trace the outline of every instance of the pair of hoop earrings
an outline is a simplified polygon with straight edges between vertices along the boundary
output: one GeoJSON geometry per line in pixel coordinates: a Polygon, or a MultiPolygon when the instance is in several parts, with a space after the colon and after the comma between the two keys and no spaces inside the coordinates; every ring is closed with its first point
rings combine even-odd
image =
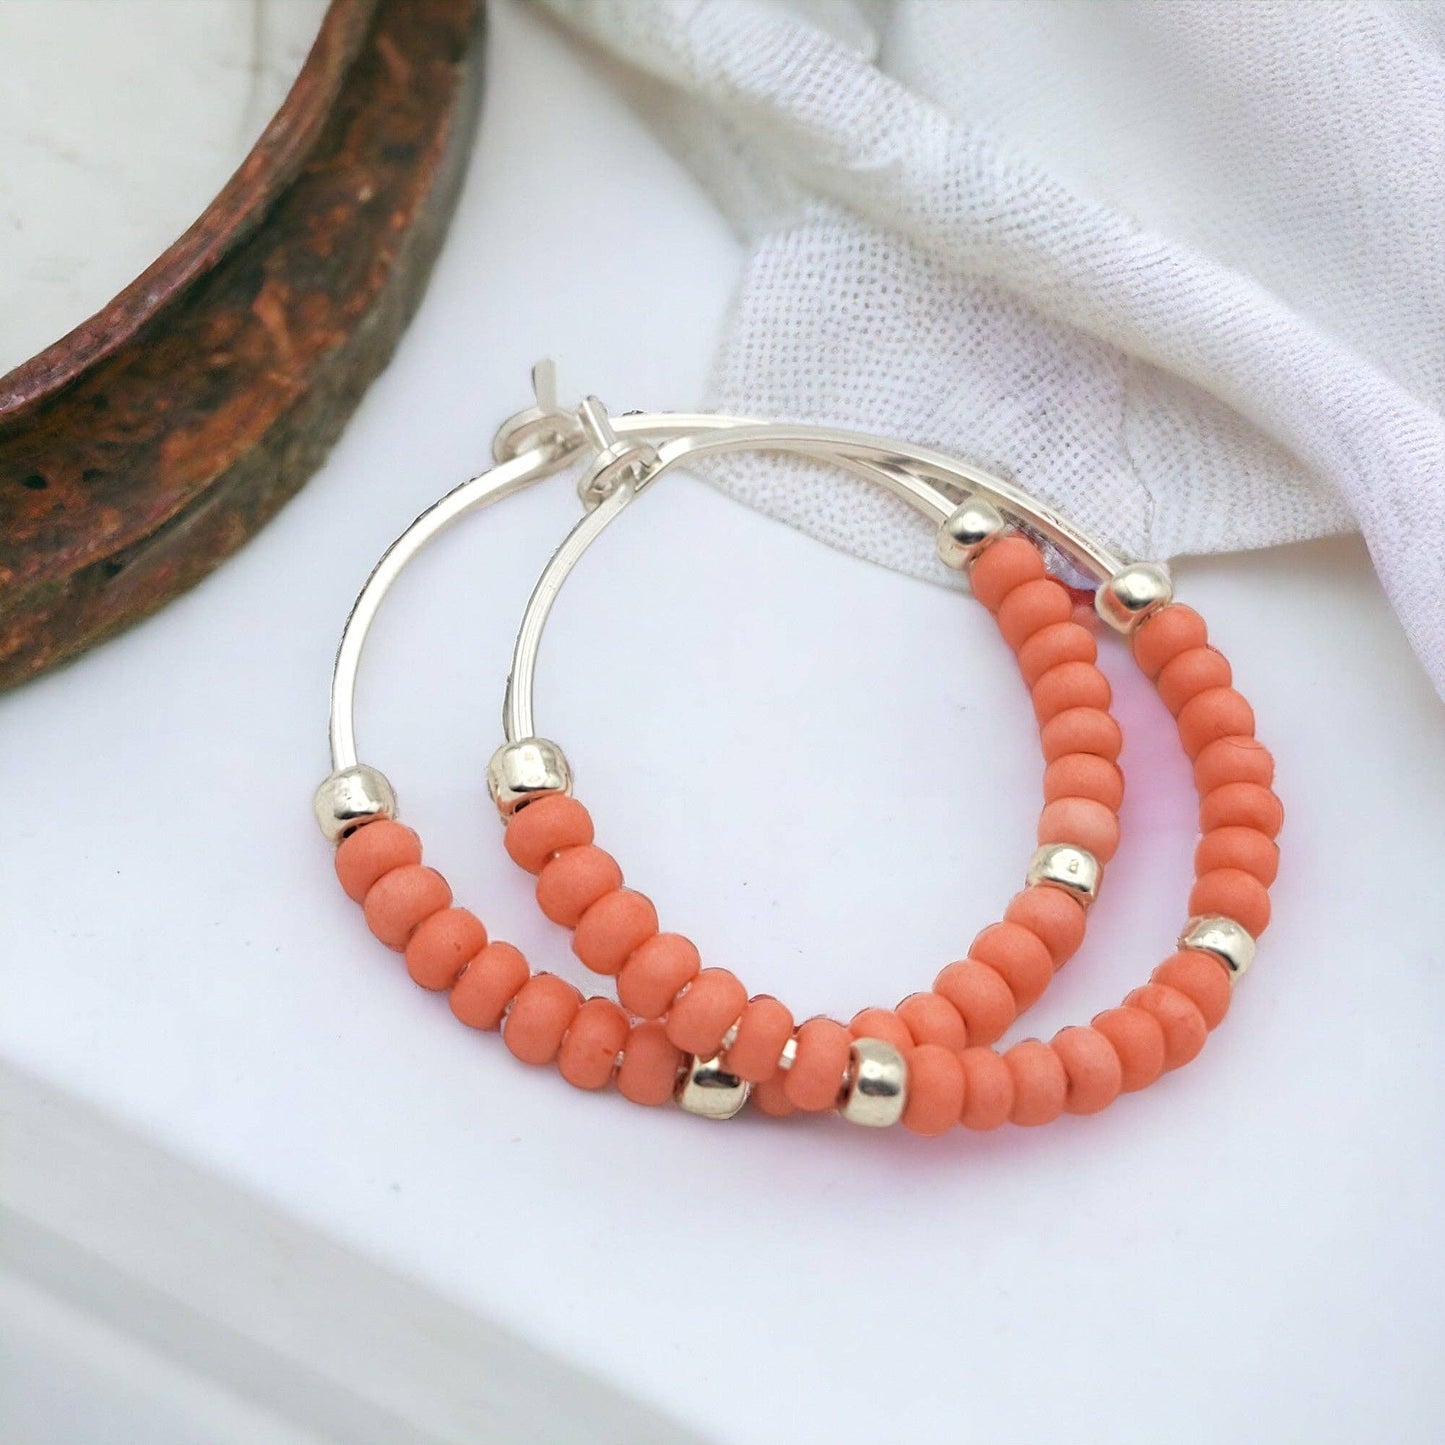
{"type": "Polygon", "coordinates": [[[556,1065],[568,1082],[591,1091],[611,1085],[638,1104],[677,1103],[703,1118],[732,1118],[749,1100],[765,1114],[834,1110],[857,1125],[902,1125],[920,1134],[1047,1123],[1065,1113],[1090,1114],[1194,1058],[1220,1020],[1268,922],[1283,808],[1272,790],[1273,760],[1254,735],[1254,716],[1197,612],[1174,601],[1166,567],[1123,559],[1011,484],[930,449],[838,429],[706,415],[632,414],[612,419],[593,397],[573,411],[559,406],[550,362],[534,369],[535,405],[505,422],[494,442],[495,465],[435,502],[384,554],[360,593],[344,629],[331,685],[331,773],[315,794],[315,817],[335,849],[336,874],[377,938],[402,954],[417,985],[448,992],[453,1013],[469,1027],[497,1031],[520,1061],[556,1065]],[[1017,657],[1041,729],[1045,804],[1025,886],[961,958],[893,1009],[865,1008],[847,1024],[820,1016],[799,1023],[776,997],[752,995],[727,968],[706,967],[686,936],[662,930],[655,908],[600,846],[561,747],[536,734],[532,687],[545,622],[567,576],[590,545],[661,475],[689,458],[746,449],[782,450],[833,464],[899,495],[937,526],[940,562],[965,574],[1017,657]],[[424,865],[418,835],[397,821],[396,796],[385,775],[358,760],[353,721],[355,682],[365,639],[385,594],[416,553],[453,522],[586,458],[578,489],[585,513],[544,568],[523,614],[502,709],[505,739],[488,764],[489,790],[503,820],[507,853],[536,878],[537,903],[548,918],[572,931],[572,950],[586,967],[613,981],[616,998],[586,996],[558,975],[538,971],[454,900],[443,875],[424,865]],[[1118,1006],[1052,1037],[993,1047],[1077,947],[1119,836],[1121,735],[1091,629],[1075,616],[1075,597],[1046,567],[1043,541],[1097,580],[1095,611],[1127,644],[1176,720],[1200,798],[1196,877],[1176,951],[1118,1006]]]}

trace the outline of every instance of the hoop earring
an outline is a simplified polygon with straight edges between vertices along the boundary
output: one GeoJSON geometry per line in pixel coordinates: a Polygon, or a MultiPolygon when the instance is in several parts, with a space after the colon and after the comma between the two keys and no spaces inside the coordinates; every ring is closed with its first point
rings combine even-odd
{"type": "Polygon", "coordinates": [[[632,414],[613,420],[594,398],[571,411],[557,405],[552,367],[534,370],[535,405],[505,423],[494,442],[495,466],[434,503],[384,554],[351,610],[333,672],[330,734],[333,770],[315,795],[316,819],[336,848],[336,873],[380,940],[406,955],[409,972],[422,987],[449,991],[453,1013],[473,1028],[500,1029],[511,1052],[526,1063],[556,1063],[569,1082],[593,1090],[612,1082],[636,1103],[677,1102],[705,1118],[732,1118],[750,1098],[764,1114],[836,1109],[851,1122],[938,1134],[955,1124],[984,1129],[1094,1112],[1194,1057],[1219,1020],[1267,922],[1283,809],[1271,789],[1274,762],[1254,737],[1254,717],[1195,611],[1174,602],[1166,567],[1126,561],[1011,484],[933,450],[846,430],[713,416],[632,414]],[[1014,650],[1031,691],[1047,766],[1039,848],[1002,922],[982,930],[968,953],[894,1010],[864,1009],[847,1025],[823,1017],[796,1022],[777,998],[752,996],[727,969],[706,968],[685,936],[661,931],[651,901],[624,886],[616,860],[595,845],[591,817],[575,798],[565,753],[535,730],[532,690],[545,621],[571,569],[602,532],[668,469],[692,457],[740,449],[784,450],[825,461],[888,488],[936,524],[940,561],[965,573],[1014,650]],[[396,821],[396,796],[383,774],[358,761],[353,724],[355,682],[366,635],[388,588],[430,539],[462,517],[555,473],[590,454],[578,488],[585,512],[541,573],[519,628],[503,709],[505,739],[487,768],[510,856],[537,877],[537,901],[547,917],[573,930],[573,950],[592,971],[615,978],[618,1001],[587,997],[556,974],[534,973],[516,948],[493,940],[422,858],[418,836],[396,821]],[[1026,1039],[1001,1053],[991,1047],[1083,939],[1085,915],[1118,839],[1120,734],[1091,632],[1074,618],[1072,598],[1023,529],[1051,544],[1097,580],[1095,611],[1122,636],[1176,718],[1201,799],[1195,885],[1177,951],[1120,1005],[1045,1042],[1026,1039]]]}

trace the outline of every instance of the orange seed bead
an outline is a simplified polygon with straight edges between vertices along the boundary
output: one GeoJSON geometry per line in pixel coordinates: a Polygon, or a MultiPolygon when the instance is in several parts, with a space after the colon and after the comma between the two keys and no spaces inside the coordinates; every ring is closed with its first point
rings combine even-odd
{"type": "Polygon", "coordinates": [[[1200,803],[1200,827],[1205,833],[1219,828],[1237,826],[1253,829],[1272,839],[1278,835],[1284,824],[1284,806],[1270,788],[1256,783],[1236,782],[1221,785],[1205,794],[1200,803]]]}
{"type": "Polygon", "coordinates": [[[1070,662],[1095,663],[1098,655],[1097,644],[1091,632],[1077,621],[1067,621],[1048,625],[1029,637],[1018,651],[1018,666],[1026,684],[1031,690],[1044,674],[1063,663],[1070,662]]]}
{"type": "Polygon", "coordinates": [[[749,1100],[752,1106],[762,1114],[772,1117],[785,1117],[795,1112],[795,1108],[787,1098],[785,1085],[786,1075],[781,1072],[763,1081],[754,1083],[749,1100]]]}
{"type": "Polygon", "coordinates": [[[1194,855],[1195,873],[1201,875],[1220,868],[1238,869],[1255,876],[1266,888],[1274,882],[1278,872],[1279,848],[1271,837],[1251,827],[1231,825],[1213,828],[1200,839],[1194,855]]]}
{"type": "Polygon", "coordinates": [[[1208,630],[1199,614],[1187,606],[1175,603],[1161,609],[1146,619],[1132,634],[1130,644],[1136,663],[1151,681],[1155,680],[1166,664],[1181,652],[1206,645],[1208,630]]]}
{"type": "Polygon", "coordinates": [[[1236,736],[1216,738],[1202,749],[1194,764],[1195,786],[1201,797],[1228,783],[1249,782],[1268,787],[1272,784],[1275,770],[1272,756],[1264,745],[1251,736],[1236,736]]]}
{"type": "Polygon", "coordinates": [[[666,1022],[667,1033],[671,1042],[684,1052],[706,1060],[717,1054],[724,1034],[741,1016],[749,1000],[745,988],[732,972],[724,968],[708,968],[699,972],[672,1004],[666,1022]]]}
{"type": "Polygon", "coordinates": [[[904,1127],[922,1136],[935,1136],[943,1133],[959,1122],[965,1096],[964,1072],[958,1056],[952,1049],[940,1044],[921,1043],[907,1054],[908,1084],[906,1103],[902,1117],[904,1127]]]}
{"type": "Polygon", "coordinates": [[[1009,1120],[1013,1105],[1013,1075],[1003,1056],[987,1047],[972,1047],[960,1054],[965,1086],[960,1121],[966,1128],[983,1131],[994,1130],[1009,1120]]]}
{"type": "Polygon", "coordinates": [[[628,889],[617,889],[603,895],[588,907],[578,921],[572,942],[573,952],[590,970],[604,975],[615,975],[639,946],[658,932],[658,916],[654,905],[644,894],[628,889]]]}
{"type": "Polygon", "coordinates": [[[1061,888],[1040,884],[1030,886],[1014,896],[1005,910],[1004,920],[1022,925],[1040,938],[1049,952],[1056,969],[1075,953],[1084,939],[1086,928],[1085,908],[1074,896],[1061,888]]]}
{"type": "Polygon", "coordinates": [[[916,1044],[936,1044],[957,1052],[968,1046],[968,1030],[961,1015],[956,1008],[939,994],[930,991],[914,993],[906,998],[898,1005],[896,1013],[916,1044]]]}
{"type": "Polygon", "coordinates": [[[1041,813],[1036,837],[1040,844],[1067,843],[1086,849],[1101,863],[1107,863],[1116,853],[1120,839],[1120,826],[1114,810],[1090,798],[1082,797],[1062,797],[1047,803],[1041,813]]]}
{"type": "Polygon", "coordinates": [[[609,853],[593,845],[580,845],[565,849],[545,863],[537,879],[536,894],[538,905],[548,918],[561,925],[575,928],[586,910],[606,894],[620,888],[623,880],[620,867],[609,853]]]}
{"type": "Polygon", "coordinates": [[[1238,868],[1218,868],[1201,875],[1194,885],[1189,897],[1189,914],[1194,915],[1221,915],[1233,919],[1257,940],[1267,928],[1272,914],[1267,888],[1258,878],[1238,868]]]}
{"type": "Polygon", "coordinates": [[[623,1060],[617,1071],[616,1081],[619,1092],[632,1102],[652,1106],[664,1104],[672,1099],[683,1060],[681,1053],[668,1039],[662,1025],[654,1020],[633,1024],[623,1048],[623,1060]]]}
{"type": "Polygon", "coordinates": [[[531,971],[524,956],[511,944],[499,941],[490,943],[471,959],[451,990],[449,1001],[452,1012],[462,1023],[477,1029],[496,1029],[508,1006],[531,977],[531,971]]]}
{"type": "Polygon", "coordinates": [[[511,1053],[522,1062],[535,1065],[550,1063],[557,1055],[565,1034],[579,1012],[582,1000],[580,993],[573,985],[555,975],[539,972],[517,994],[503,1026],[503,1040],[511,1053]]]}
{"type": "Polygon", "coordinates": [[[741,1078],[756,1083],[772,1078],[778,1071],[778,1062],[783,1048],[792,1036],[794,1021],[792,1013],[781,1001],[769,995],[759,995],[750,1000],[742,1012],[735,1041],[727,1051],[726,1062],[728,1070],[741,1078]]]}
{"type": "Polygon", "coordinates": [[[1039,937],[1020,924],[1006,921],[983,928],[970,946],[968,957],[990,967],[1002,977],[1012,993],[1019,1011],[1026,1009],[1042,995],[1053,975],[1053,961],[1048,948],[1039,937]]]}
{"type": "Polygon", "coordinates": [[[392,869],[376,881],[367,892],[363,905],[367,925],[379,940],[396,951],[403,951],[415,928],[428,917],[450,905],[452,898],[450,886],[436,870],[415,863],[392,869]]]}
{"type": "Polygon", "coordinates": [[[1190,649],[1177,655],[1161,670],[1155,682],[1160,697],[1172,715],[1177,716],[1185,704],[1200,692],[1215,687],[1229,687],[1232,682],[1232,670],[1226,658],[1216,649],[1207,646],[1190,649]]]}
{"type": "Polygon", "coordinates": [[[591,844],[594,839],[593,821],[585,806],[567,794],[554,794],[535,799],[522,807],[508,820],[504,835],[504,845],[510,857],[527,872],[537,874],[554,854],[564,849],[591,844]]]}
{"type": "Polygon", "coordinates": [[[1003,1056],[1013,1080],[1014,1092],[1010,1121],[1017,1125],[1032,1127],[1051,1122],[1063,1112],[1068,1089],[1068,1079],[1062,1060],[1049,1045],[1037,1039],[1029,1039],[1014,1045],[1003,1056]]]}
{"type": "Polygon", "coordinates": [[[644,1019],[657,1019],[668,1011],[677,993],[697,975],[702,965],[696,946],[684,936],[674,933],[659,933],[648,939],[632,954],[618,975],[618,998],[625,1008],[644,1019]]]}
{"type": "Polygon", "coordinates": [[[334,858],[335,871],[344,891],[353,901],[361,903],[374,883],[392,869],[421,863],[422,849],[419,837],[412,829],[392,820],[382,818],[357,828],[340,843],[334,858]]]}
{"type": "Polygon", "coordinates": [[[1212,1031],[1225,1018],[1231,999],[1232,991],[1229,972],[1221,960],[1202,951],[1185,949],[1177,952],[1154,969],[1151,975],[1151,982],[1170,986],[1189,997],[1199,1010],[1207,1028],[1212,1031]]]}
{"type": "Polygon", "coordinates": [[[814,1017],[803,1023],[796,1032],[797,1050],[792,1066],[786,1073],[783,1086],[786,1098],[797,1110],[822,1111],[835,1108],[850,1058],[851,1036],[843,1025],[824,1017],[814,1017]]]}
{"type": "Polygon", "coordinates": [[[1140,1008],[1126,1006],[1103,1011],[1092,1020],[1092,1027],[1111,1042],[1121,1062],[1121,1091],[1135,1092],[1154,1082],[1164,1070],[1166,1049],[1164,1033],[1161,1023],[1152,1013],[1140,1008]]]}
{"type": "Polygon", "coordinates": [[[1222,737],[1252,735],[1255,724],[1253,711],[1247,700],[1232,687],[1216,687],[1199,692],[1185,704],[1177,718],[1179,736],[1188,756],[1195,760],[1206,745],[1222,737]]]}
{"type": "Polygon", "coordinates": [[[849,1032],[855,1038],[873,1038],[880,1039],[892,1045],[905,1055],[917,1042],[908,1027],[895,1011],[870,1007],[859,1011],[849,1023],[849,1032]]]}
{"type": "Polygon", "coordinates": [[[969,572],[971,587],[975,598],[992,613],[996,613],[1007,595],[1018,586],[1045,576],[1046,569],[1038,548],[1022,537],[1016,535],[1002,537],[984,550],[973,563],[969,572]]]}
{"type": "Polygon", "coordinates": [[[1042,577],[1023,583],[1009,591],[997,610],[997,622],[1000,632],[1016,653],[1029,638],[1046,626],[1070,620],[1074,607],[1066,589],[1052,578],[1042,577]]]}
{"type": "Polygon", "coordinates": [[[1036,719],[1041,726],[1062,712],[1078,707],[1091,707],[1106,711],[1112,700],[1112,690],[1105,675],[1092,663],[1068,662],[1059,665],[1044,674],[1032,689],[1032,701],[1036,719]]]}
{"type": "Polygon", "coordinates": [[[1122,804],[1125,784],[1122,773],[1114,762],[1090,753],[1070,753],[1057,758],[1048,764],[1044,776],[1044,797],[1047,803],[1069,796],[1089,798],[1116,812],[1122,804]]]}
{"type": "Polygon", "coordinates": [[[1060,712],[1048,720],[1040,729],[1040,739],[1046,764],[1051,763],[1060,757],[1073,753],[1089,753],[1115,762],[1122,748],[1123,736],[1119,725],[1109,713],[1093,707],[1076,707],[1060,712]]]}
{"type": "Polygon", "coordinates": [[[1170,1070],[1180,1067],[1194,1058],[1203,1047],[1208,1031],[1202,1012],[1189,996],[1167,984],[1149,983],[1126,996],[1125,1005],[1151,1013],[1162,1027],[1165,1047],[1164,1068],[1170,1070]]]}
{"type": "Polygon", "coordinates": [[[488,944],[487,930],[480,920],[467,909],[453,907],[440,910],[421,922],[412,934],[406,948],[406,963],[410,977],[421,987],[435,991],[450,989],[469,961],[488,944]]]}
{"type": "Polygon", "coordinates": [[[989,965],[969,958],[947,965],[935,979],[934,989],[956,1008],[965,1021],[971,1045],[988,1044],[1000,1037],[1017,1016],[1018,1006],[1008,983],[989,965]]]}
{"type": "Polygon", "coordinates": [[[581,1089],[594,1090],[604,1087],[612,1077],[619,1053],[626,1043],[630,1029],[628,1018],[622,1009],[608,998],[592,997],[583,1002],[564,1037],[557,1056],[559,1070],[566,1081],[581,1089]]]}
{"type": "Polygon", "coordinates": [[[1122,1090],[1123,1068],[1118,1054],[1106,1036],[1094,1028],[1074,1026],[1060,1030],[1051,1041],[1051,1047],[1062,1063],[1067,1079],[1064,1109],[1071,1114],[1086,1115],[1098,1112],[1114,1100],[1122,1090]]]}

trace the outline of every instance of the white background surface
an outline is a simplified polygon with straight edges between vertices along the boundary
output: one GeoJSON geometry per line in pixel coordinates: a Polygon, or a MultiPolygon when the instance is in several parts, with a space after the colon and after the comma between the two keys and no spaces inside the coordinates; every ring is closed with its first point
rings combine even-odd
{"type": "MultiPolygon", "coordinates": [[[[496,8],[487,117],[461,211],[419,319],[326,467],[274,525],[204,585],[128,636],[0,701],[9,846],[0,881],[3,1058],[332,1239],[719,1441],[1025,1438],[1047,1431],[1080,1441],[1435,1441],[1442,1432],[1442,1108],[1439,860],[1445,856],[1445,720],[1353,541],[1178,568],[1179,592],[1206,613],[1274,750],[1289,816],[1274,925],[1227,1021],[1195,1064],[1097,1118],[932,1141],[745,1116],[724,1127],[571,1091],[553,1071],[528,1071],[413,987],[335,886],[308,804],[324,760],[325,690],[331,651],[351,595],[384,543],[430,498],[484,462],[493,425],[524,401],[527,365],[555,353],[565,395],[594,390],[618,410],[692,405],[727,301],[735,248],[702,197],[566,46],[532,16],[496,8]]],[[[1005,904],[1031,851],[1039,766],[1027,698],[986,615],[963,598],[845,558],[676,476],[615,527],[563,596],[543,656],[538,723],[568,748],[603,843],[705,955],[806,1013],[889,1003],[930,981],[1005,904]]],[[[542,967],[582,975],[504,854],[483,792],[512,630],[531,580],[577,506],[561,479],[446,537],[383,613],[362,683],[361,752],[387,771],[457,895],[542,967]]],[[[1194,829],[1187,768],[1159,705],[1109,647],[1128,743],[1124,842],[1084,946],[1025,1025],[1041,1035],[1113,1004],[1167,952],[1184,910],[1194,829]]],[[[575,1438],[544,1416],[536,1438],[575,1438]]],[[[284,1275],[284,1258],[237,1263],[284,1275]]]]}

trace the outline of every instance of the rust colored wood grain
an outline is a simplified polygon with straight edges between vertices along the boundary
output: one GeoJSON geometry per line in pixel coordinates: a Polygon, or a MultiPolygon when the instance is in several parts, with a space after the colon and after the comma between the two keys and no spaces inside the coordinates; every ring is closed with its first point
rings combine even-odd
{"type": "Polygon", "coordinates": [[[199,580],[264,524],[318,466],[366,387],[386,363],[421,294],[453,207],[475,123],[481,88],[482,0],[334,0],[295,86],[241,169],[192,228],[109,306],[48,350],[0,380],[0,687],[16,684],[112,634],[199,580]]]}

